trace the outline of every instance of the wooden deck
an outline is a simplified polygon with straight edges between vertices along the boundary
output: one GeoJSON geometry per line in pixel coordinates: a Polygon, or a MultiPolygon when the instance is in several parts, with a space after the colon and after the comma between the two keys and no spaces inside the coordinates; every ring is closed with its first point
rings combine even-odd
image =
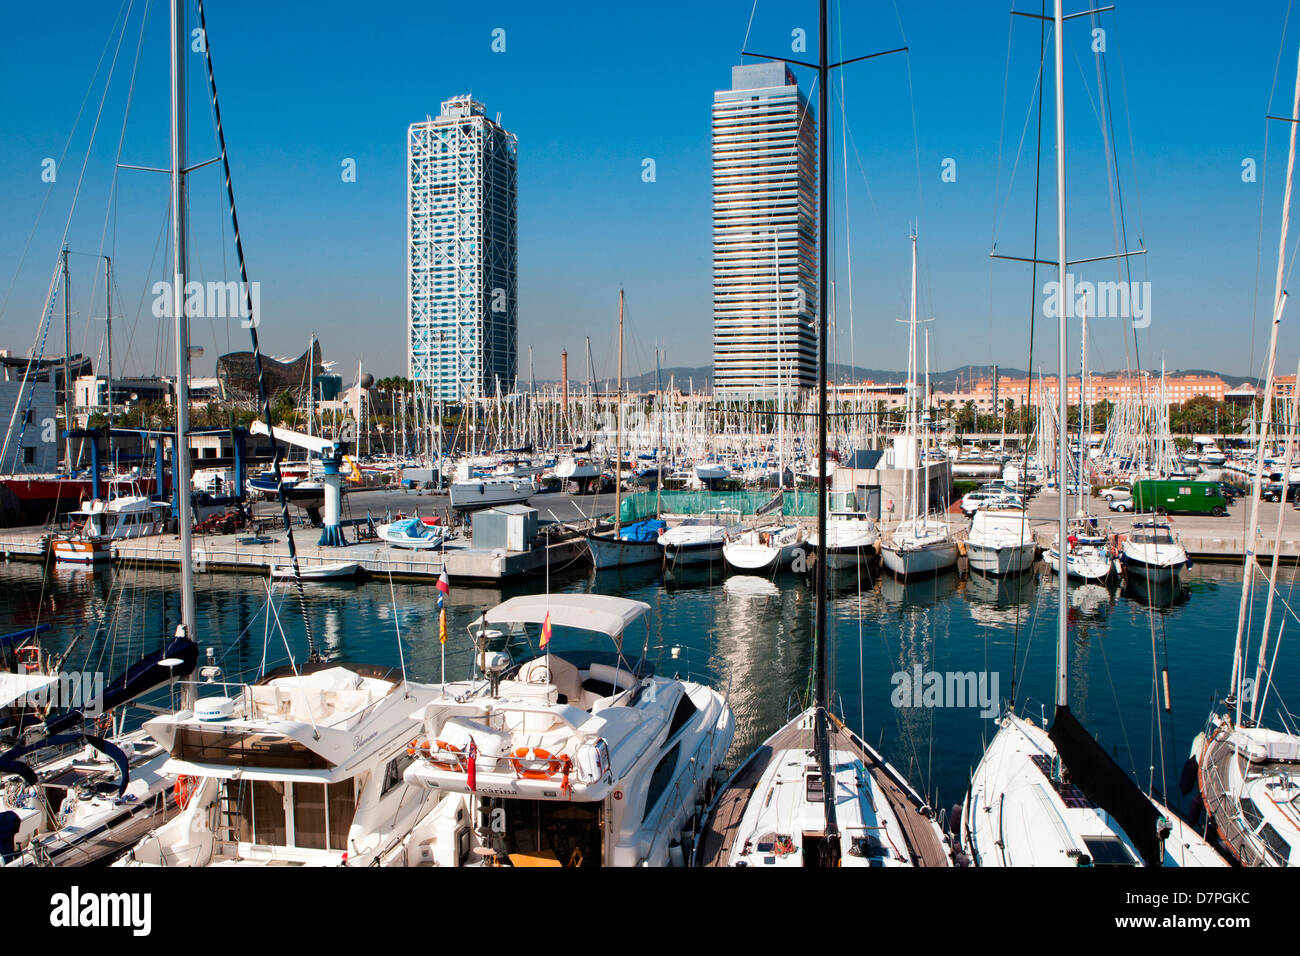
{"type": "MultiPolygon", "coordinates": [[[[762,745],[739,769],[717,799],[713,814],[701,835],[697,866],[726,867],[746,809],[775,753],[793,749],[813,750],[813,731],[800,726],[802,714],[762,745]]],[[[909,792],[871,751],[838,720],[832,717],[830,725],[830,749],[856,753],[888,801],[905,833],[912,865],[920,867],[946,867],[951,865],[948,849],[936,833],[931,818],[920,812],[917,803],[909,792]]]]}

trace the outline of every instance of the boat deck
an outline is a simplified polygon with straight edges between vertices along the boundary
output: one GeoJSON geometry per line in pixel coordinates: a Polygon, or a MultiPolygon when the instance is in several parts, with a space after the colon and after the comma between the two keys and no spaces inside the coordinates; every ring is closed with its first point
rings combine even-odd
{"type": "MultiPolygon", "coordinates": [[[[748,804],[775,753],[793,749],[812,750],[813,732],[793,722],[757,750],[735,775],[719,798],[713,815],[701,838],[697,865],[708,867],[726,867],[748,804]]],[[[950,865],[948,849],[936,834],[932,820],[919,812],[909,793],[871,752],[837,720],[832,719],[830,725],[830,749],[856,753],[879,788],[884,793],[905,833],[912,865],[920,867],[946,867],[950,865]]]]}
{"type": "Polygon", "coordinates": [[[1248,770],[1246,758],[1228,741],[1209,744],[1200,763],[1200,788],[1205,804],[1206,813],[1211,816],[1223,847],[1243,866],[1262,866],[1268,863],[1258,851],[1256,839],[1243,830],[1236,800],[1231,796],[1234,791],[1232,782],[1243,778],[1248,770]],[[1231,766],[1235,760],[1238,766],[1231,766]]]}

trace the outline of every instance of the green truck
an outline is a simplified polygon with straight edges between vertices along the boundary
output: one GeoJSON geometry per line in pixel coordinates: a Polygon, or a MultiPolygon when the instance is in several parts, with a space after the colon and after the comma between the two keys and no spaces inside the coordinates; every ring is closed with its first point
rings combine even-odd
{"type": "Polygon", "coordinates": [[[1151,511],[1170,514],[1210,514],[1217,517],[1227,515],[1228,501],[1219,482],[1207,481],[1142,479],[1134,482],[1131,490],[1134,510],[1142,512],[1151,511]]]}

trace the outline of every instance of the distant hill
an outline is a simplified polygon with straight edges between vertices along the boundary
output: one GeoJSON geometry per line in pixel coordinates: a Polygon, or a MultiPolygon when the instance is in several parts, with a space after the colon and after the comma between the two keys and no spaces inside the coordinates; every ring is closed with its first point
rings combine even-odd
{"type": "MultiPolygon", "coordinates": [[[[929,376],[932,389],[938,391],[950,391],[992,376],[993,365],[969,365],[943,371],[931,371],[929,376]]],[[[712,387],[712,366],[697,367],[676,367],[661,369],[658,379],[666,389],[670,383],[684,391],[692,386],[699,392],[712,387]]],[[[906,381],[906,371],[875,369],[834,365],[830,369],[830,381],[835,382],[870,380],[879,383],[897,383],[906,381]]],[[[1232,388],[1247,382],[1255,384],[1255,377],[1234,375],[1207,369],[1166,370],[1169,376],[1199,375],[1220,377],[1232,388]]],[[[625,378],[625,387],[630,391],[650,391],[657,385],[654,371],[625,378]]],[[[998,366],[999,375],[1023,379],[1027,374],[1025,370],[1010,366],[998,366]]],[[[585,388],[585,381],[570,380],[570,389],[585,388]]],[[[1090,374],[1097,376],[1116,375],[1117,371],[1105,372],[1093,369],[1090,374]]],[[[596,380],[597,389],[605,389],[605,378],[596,380]]],[[[552,381],[540,384],[554,385],[556,381],[552,381]]]]}

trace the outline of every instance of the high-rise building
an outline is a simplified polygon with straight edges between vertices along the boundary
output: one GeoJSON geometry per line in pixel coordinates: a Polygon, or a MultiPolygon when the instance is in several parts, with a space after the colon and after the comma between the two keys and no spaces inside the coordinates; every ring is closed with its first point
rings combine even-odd
{"type": "Polygon", "coordinates": [[[788,399],[815,386],[817,358],[815,316],[817,297],[817,170],[816,117],[788,66],[774,62],[732,68],[732,89],[715,92],[712,110],[714,313],[714,394],[724,400],[771,400],[783,392],[788,399]]]}
{"type": "Polygon", "coordinates": [[[515,136],[485,115],[484,106],[466,95],[444,101],[439,117],[410,125],[408,136],[408,365],[410,379],[429,388],[434,399],[463,401],[510,391],[515,385],[518,363],[517,332],[517,144],[515,136]]]}

